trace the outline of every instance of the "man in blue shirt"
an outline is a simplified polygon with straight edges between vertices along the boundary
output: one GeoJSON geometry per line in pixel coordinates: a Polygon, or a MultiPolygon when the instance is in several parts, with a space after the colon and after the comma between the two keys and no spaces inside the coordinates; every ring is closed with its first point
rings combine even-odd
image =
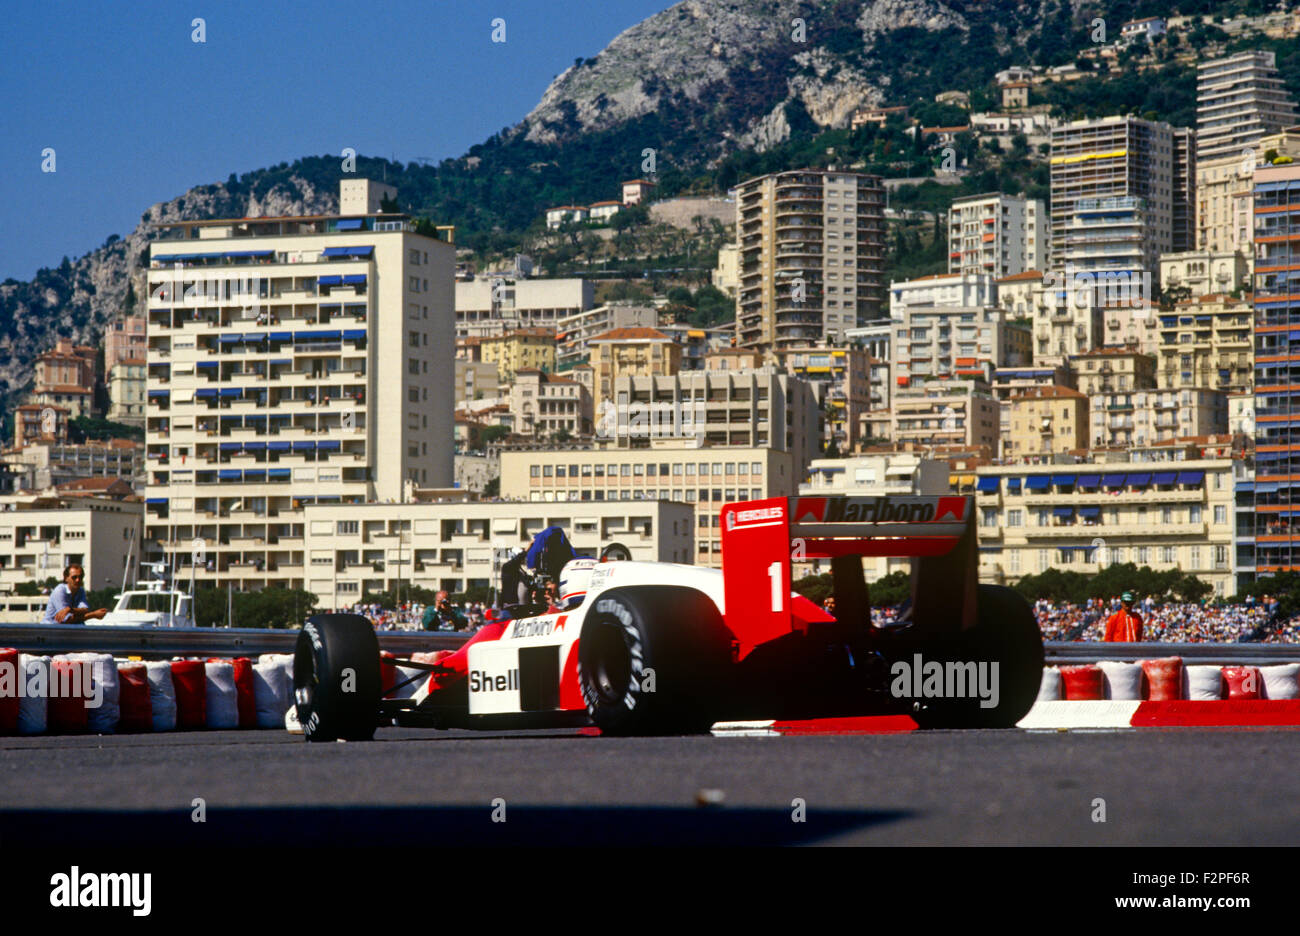
{"type": "Polygon", "coordinates": [[[69,624],[83,623],[90,619],[102,619],[107,613],[107,609],[89,610],[86,593],[83,587],[84,569],[81,565],[72,564],[64,568],[64,582],[55,588],[51,594],[42,620],[44,624],[64,623],[69,624]]]}

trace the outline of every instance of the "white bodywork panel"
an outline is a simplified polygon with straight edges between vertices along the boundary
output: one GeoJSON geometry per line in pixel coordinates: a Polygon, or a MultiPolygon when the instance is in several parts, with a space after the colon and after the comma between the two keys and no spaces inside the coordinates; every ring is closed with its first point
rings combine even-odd
{"type": "MultiPolygon", "coordinates": [[[[625,561],[602,563],[594,570],[583,602],[574,609],[511,621],[500,639],[473,644],[468,652],[469,710],[470,715],[521,712],[519,684],[519,652],[522,648],[557,646],[559,674],[562,678],[581,632],[583,620],[601,593],[607,589],[634,586],[675,586],[692,588],[710,596],[721,614],[724,610],[722,570],[670,563],[625,561]]],[[[420,701],[428,694],[425,687],[414,697],[420,701]]]]}

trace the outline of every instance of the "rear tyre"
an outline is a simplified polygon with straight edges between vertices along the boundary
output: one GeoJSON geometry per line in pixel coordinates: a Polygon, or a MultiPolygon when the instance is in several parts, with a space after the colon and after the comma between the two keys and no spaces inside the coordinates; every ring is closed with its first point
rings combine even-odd
{"type": "Polygon", "coordinates": [[[589,715],[605,735],[681,734],[707,732],[717,718],[721,703],[728,696],[731,638],[711,598],[692,588],[662,586],[621,588],[599,594],[585,620],[579,642],[578,681],[589,715]]]}
{"type": "Polygon", "coordinates": [[[380,669],[380,651],[374,628],[364,616],[346,614],[325,614],[311,617],[299,633],[294,656],[294,680],[296,711],[307,741],[372,740],[378,721],[382,683],[380,669]]]}
{"type": "Polygon", "coordinates": [[[1044,654],[1041,634],[1031,607],[1025,599],[1011,588],[981,584],[978,589],[978,615],[976,628],[957,636],[946,648],[917,648],[924,658],[945,661],[998,663],[996,686],[998,703],[985,709],[978,697],[955,700],[920,699],[922,708],[912,716],[922,728],[1012,728],[1027,714],[1037,698],[1041,683],[1044,654]]]}

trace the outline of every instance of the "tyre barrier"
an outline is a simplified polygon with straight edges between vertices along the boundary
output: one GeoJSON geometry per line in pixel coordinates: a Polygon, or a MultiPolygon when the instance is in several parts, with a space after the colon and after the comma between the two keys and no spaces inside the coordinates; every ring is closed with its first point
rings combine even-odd
{"type": "Polygon", "coordinates": [[[255,661],[247,657],[157,661],[119,660],[107,653],[75,653],[41,656],[0,648],[0,735],[147,733],[174,730],[284,728],[286,715],[293,702],[293,654],[263,654],[255,661]]]}

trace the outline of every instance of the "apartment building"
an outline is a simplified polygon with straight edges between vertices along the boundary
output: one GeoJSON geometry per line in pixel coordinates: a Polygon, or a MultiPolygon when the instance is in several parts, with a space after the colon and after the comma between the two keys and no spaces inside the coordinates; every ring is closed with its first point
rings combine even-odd
{"type": "Polygon", "coordinates": [[[555,332],[547,328],[521,328],[493,336],[485,336],[479,340],[480,361],[497,365],[502,382],[512,382],[519,371],[526,369],[541,369],[550,372],[557,368],[557,345],[555,332]]]}
{"type": "Polygon", "coordinates": [[[589,436],[593,430],[593,402],[588,389],[574,379],[548,374],[538,369],[521,369],[509,389],[509,406],[514,418],[514,432],[527,436],[589,436]]]}
{"type": "Polygon", "coordinates": [[[1069,368],[1075,376],[1075,387],[1088,397],[1098,393],[1120,392],[1156,388],[1156,361],[1154,356],[1124,348],[1101,348],[1071,356],[1069,360],[1069,368]]]}
{"type": "Polygon", "coordinates": [[[648,327],[617,328],[589,339],[590,357],[597,389],[596,398],[599,402],[614,400],[614,386],[621,378],[631,376],[673,376],[680,370],[681,347],[662,331],[648,327]]]}
{"type": "Polygon", "coordinates": [[[41,491],[71,482],[91,478],[121,478],[144,487],[144,446],[131,440],[115,439],[104,442],[77,444],[51,440],[30,441],[21,446],[3,451],[0,456],[6,475],[5,491],[34,490],[41,491]]]}
{"type": "MultiPolygon", "coordinates": [[[[947,274],[933,274],[906,281],[892,281],[889,286],[890,302],[890,318],[900,320],[908,306],[971,307],[995,305],[998,299],[997,280],[991,273],[951,273],[947,274]]],[[[873,356],[882,356],[873,350],[873,356]]]]}
{"type": "Polygon", "coordinates": [[[1249,390],[1253,387],[1254,367],[1253,341],[1254,307],[1249,299],[1236,299],[1226,295],[1205,295],[1193,301],[1178,303],[1172,313],[1160,312],[1157,381],[1161,388],[1202,387],[1218,389],[1230,393],[1249,390]]]}
{"type": "Polygon", "coordinates": [[[1297,123],[1296,107],[1286,91],[1284,79],[1277,72],[1275,54],[1269,51],[1251,50],[1216,59],[1198,62],[1197,69],[1197,155],[1200,162],[1224,157],[1238,157],[1261,137],[1297,123]]]}
{"type": "Polygon", "coordinates": [[[976,378],[991,383],[993,371],[1000,366],[1028,365],[1032,359],[1032,333],[1027,326],[1007,321],[1003,310],[996,306],[971,307],[957,306],[948,307],[907,305],[895,325],[892,368],[897,386],[906,388],[914,380],[951,377],[976,378]]]}
{"type": "Polygon", "coordinates": [[[832,340],[843,343],[845,331],[882,316],[885,296],[883,276],[884,240],[883,190],[879,177],[838,171],[802,170],[764,175],[744,181],[737,188],[737,240],[740,250],[740,283],[736,323],[737,345],[746,348],[783,348],[832,340]]]}
{"type": "MultiPolygon", "coordinates": [[[[976,503],[980,549],[980,580],[988,583],[1013,584],[1025,576],[1055,569],[1092,574],[1109,565],[1130,562],[1157,570],[1180,569],[1211,584],[1220,598],[1236,594],[1233,566],[1235,476],[1245,471],[1243,462],[1227,458],[1138,461],[1134,452],[1132,461],[1096,461],[1073,464],[988,466],[978,468],[976,503]]],[[[1169,450],[1168,456],[1187,456],[1185,449],[1169,450]]]]}
{"type": "Polygon", "coordinates": [[[1000,429],[999,434],[1004,446],[1011,432],[1011,409],[1009,401],[1028,391],[1041,388],[1056,387],[1074,389],[1074,376],[1067,365],[998,368],[993,374],[992,391],[999,402],[1000,429]]]}
{"type": "MultiPolygon", "coordinates": [[[[1203,249],[1162,255],[1160,259],[1160,283],[1167,297],[1195,299],[1215,293],[1223,293],[1250,286],[1250,261],[1242,250],[1217,251],[1203,249]]],[[[1244,249],[1253,250],[1247,241],[1244,249]]]]}
{"type": "Polygon", "coordinates": [[[128,315],[114,320],[105,328],[104,339],[105,372],[110,372],[118,362],[127,359],[135,360],[145,358],[147,342],[146,335],[146,319],[144,315],[128,315]]]}
{"type": "Polygon", "coordinates": [[[735,336],[734,327],[729,324],[707,328],[701,328],[682,323],[673,323],[654,326],[661,332],[669,337],[681,347],[681,359],[679,365],[680,371],[707,370],[709,356],[716,352],[730,348],[735,336]]]}
{"type": "Polygon", "coordinates": [[[1003,458],[1035,458],[1067,453],[1088,448],[1089,412],[1088,396],[1063,386],[1041,386],[1027,389],[1001,404],[1009,416],[1010,430],[1003,439],[1003,458]]]}
{"type": "Polygon", "coordinates": [[[501,392],[500,370],[495,362],[474,361],[458,358],[454,362],[455,374],[454,378],[455,402],[458,408],[477,400],[497,398],[501,392]]]}
{"type": "Polygon", "coordinates": [[[683,505],[694,513],[692,555],[675,560],[716,567],[721,566],[721,509],[726,503],[795,494],[808,462],[799,462],[793,452],[769,447],[715,447],[674,439],[654,440],[648,449],[609,449],[533,451],[501,451],[501,496],[530,502],[511,506],[521,514],[537,503],[582,502],[579,511],[611,501],[657,502],[662,507],[683,505]]]}
{"type": "Polygon", "coordinates": [[[1102,390],[1089,395],[1091,415],[1091,435],[1093,447],[1146,445],[1178,439],[1224,434],[1228,429],[1228,409],[1227,394],[1219,390],[1192,387],[1177,389],[1153,389],[1134,391],[1102,390]]]}
{"type": "MultiPolygon", "coordinates": [[[[999,404],[986,383],[979,380],[930,380],[919,384],[897,389],[894,394],[889,419],[888,439],[897,445],[910,443],[917,446],[984,446],[996,452],[1000,427],[999,404]]],[[[880,437],[881,426],[873,426],[867,437],[880,437]]]]}
{"type": "Polygon", "coordinates": [[[527,328],[556,329],[560,320],[595,307],[593,283],[579,278],[559,279],[511,279],[503,276],[455,282],[455,317],[457,338],[492,336],[527,328]]]}
{"type": "Polygon", "coordinates": [[[86,346],[76,346],[68,339],[59,339],[54,349],[40,353],[35,360],[33,389],[26,400],[29,404],[41,407],[60,407],[68,410],[71,418],[96,415],[94,393],[97,376],[96,367],[97,349],[86,346]]]}
{"type": "Polygon", "coordinates": [[[820,454],[820,415],[812,387],[804,380],[766,367],[758,369],[701,371],[668,376],[622,376],[614,383],[611,396],[598,406],[596,432],[607,448],[652,448],[662,440],[702,444],[712,448],[770,448],[791,454],[798,470],[820,454]]]}
{"type": "Polygon", "coordinates": [[[143,427],[145,422],[146,370],[147,361],[143,354],[138,358],[121,358],[108,370],[110,406],[108,414],[110,420],[128,425],[143,427]]]}
{"type": "Polygon", "coordinates": [[[1136,272],[1156,270],[1158,255],[1172,251],[1176,200],[1185,198],[1187,192],[1175,190],[1175,180],[1185,177],[1188,168],[1177,163],[1187,149],[1175,145],[1175,128],[1127,115],[1062,123],[1052,130],[1050,166],[1051,190],[1051,257],[1084,272],[1136,272]]]}
{"type": "Polygon", "coordinates": [[[1300,527],[1293,518],[1292,506],[1300,497],[1300,399],[1300,291],[1295,288],[1300,271],[1300,165],[1289,165],[1257,169],[1253,195],[1256,254],[1254,275],[1255,427],[1254,544],[1253,567],[1257,576],[1300,569],[1300,527]]]}
{"type": "Polygon", "coordinates": [[[557,336],[557,366],[563,370],[582,362],[590,353],[588,342],[592,338],[618,328],[655,328],[658,323],[658,311],[654,306],[626,303],[601,305],[563,318],[556,323],[557,336]]]}
{"type": "MultiPolygon", "coordinates": [[[[1290,126],[1259,136],[1233,153],[1205,161],[1198,166],[1197,193],[1197,249],[1214,254],[1235,253],[1242,255],[1248,270],[1253,261],[1253,176],[1256,169],[1271,165],[1277,160],[1300,160],[1300,127],[1290,126]]],[[[1242,284],[1239,277],[1231,286],[1219,286],[1220,290],[1242,284]]]]}
{"type": "MultiPolygon", "coordinates": [[[[798,494],[802,496],[839,496],[868,497],[896,495],[943,495],[949,493],[948,464],[940,460],[927,458],[912,452],[884,453],[856,455],[848,458],[816,459],[809,465],[806,479],[799,485],[798,494]]],[[[911,558],[903,556],[865,556],[862,561],[865,580],[870,583],[894,572],[911,573],[911,558]]],[[[816,559],[796,564],[795,576],[830,572],[830,561],[816,559]]]]}
{"type": "Polygon", "coordinates": [[[737,298],[740,282],[740,254],[739,247],[734,244],[726,244],[719,247],[717,264],[711,275],[711,282],[713,286],[733,299],[737,298]]]}
{"type": "Polygon", "coordinates": [[[138,563],[143,506],[138,499],[126,500],[113,497],[42,495],[34,496],[29,493],[0,496],[0,594],[13,594],[19,584],[43,584],[49,577],[62,581],[64,566],[74,563],[83,564],[86,573],[85,586],[89,591],[122,584],[128,550],[135,544],[134,563],[138,563]]]}
{"type": "Polygon", "coordinates": [[[634,560],[690,563],[693,553],[693,511],[689,504],[638,498],[635,502],[554,503],[484,502],[479,501],[384,503],[357,505],[317,504],[305,508],[305,550],[309,560],[305,587],[318,596],[322,607],[345,608],[373,593],[414,586],[457,593],[470,588],[499,586],[499,568],[511,548],[528,546],[535,535],[550,526],[561,526],[579,554],[598,556],[601,549],[613,541],[627,546],[634,560]]]}
{"type": "Polygon", "coordinates": [[[1048,267],[1047,217],[1042,200],[994,193],[953,200],[949,213],[949,273],[963,275],[1003,277],[1048,267]]]}
{"type": "Polygon", "coordinates": [[[859,349],[823,346],[774,352],[778,365],[784,372],[807,382],[824,416],[823,444],[830,445],[833,441],[841,453],[856,447],[859,440],[859,423],[861,415],[873,408],[870,359],[866,351],[859,349]]]}
{"type": "Polygon", "coordinates": [[[1174,128],[1172,136],[1174,151],[1172,186],[1173,209],[1172,220],[1173,225],[1171,247],[1173,252],[1189,251],[1196,247],[1197,176],[1198,170],[1196,151],[1196,131],[1190,128],[1174,128]]]}
{"type": "Polygon", "coordinates": [[[304,576],[304,506],[322,501],[349,504],[402,500],[407,486],[450,487],[453,469],[454,333],[453,293],[454,249],[450,243],[415,233],[408,217],[392,214],[329,215],[167,223],[151,246],[148,311],[148,365],[146,541],[187,566],[199,540],[208,559],[197,574],[205,582],[247,587],[302,587],[304,576]]]}
{"type": "Polygon", "coordinates": [[[1242,252],[1250,260],[1252,229],[1251,191],[1254,168],[1263,163],[1265,150],[1272,149],[1280,155],[1298,156],[1295,137],[1281,132],[1297,123],[1296,109],[1277,70],[1274,52],[1252,50],[1198,63],[1197,202],[1196,210],[1197,248],[1217,252],[1242,252]],[[1264,138],[1279,134],[1279,138],[1266,142],[1264,138]]]}
{"type": "Polygon", "coordinates": [[[1157,355],[1160,341],[1159,324],[1157,316],[1158,309],[1144,298],[1136,300],[1125,300],[1109,302],[1102,307],[1103,331],[1102,346],[1125,348],[1149,355],[1157,355]]]}
{"type": "Polygon", "coordinates": [[[42,405],[31,403],[17,406],[14,412],[15,447],[20,448],[33,441],[66,441],[70,411],[66,407],[54,405],[42,405]]]}

